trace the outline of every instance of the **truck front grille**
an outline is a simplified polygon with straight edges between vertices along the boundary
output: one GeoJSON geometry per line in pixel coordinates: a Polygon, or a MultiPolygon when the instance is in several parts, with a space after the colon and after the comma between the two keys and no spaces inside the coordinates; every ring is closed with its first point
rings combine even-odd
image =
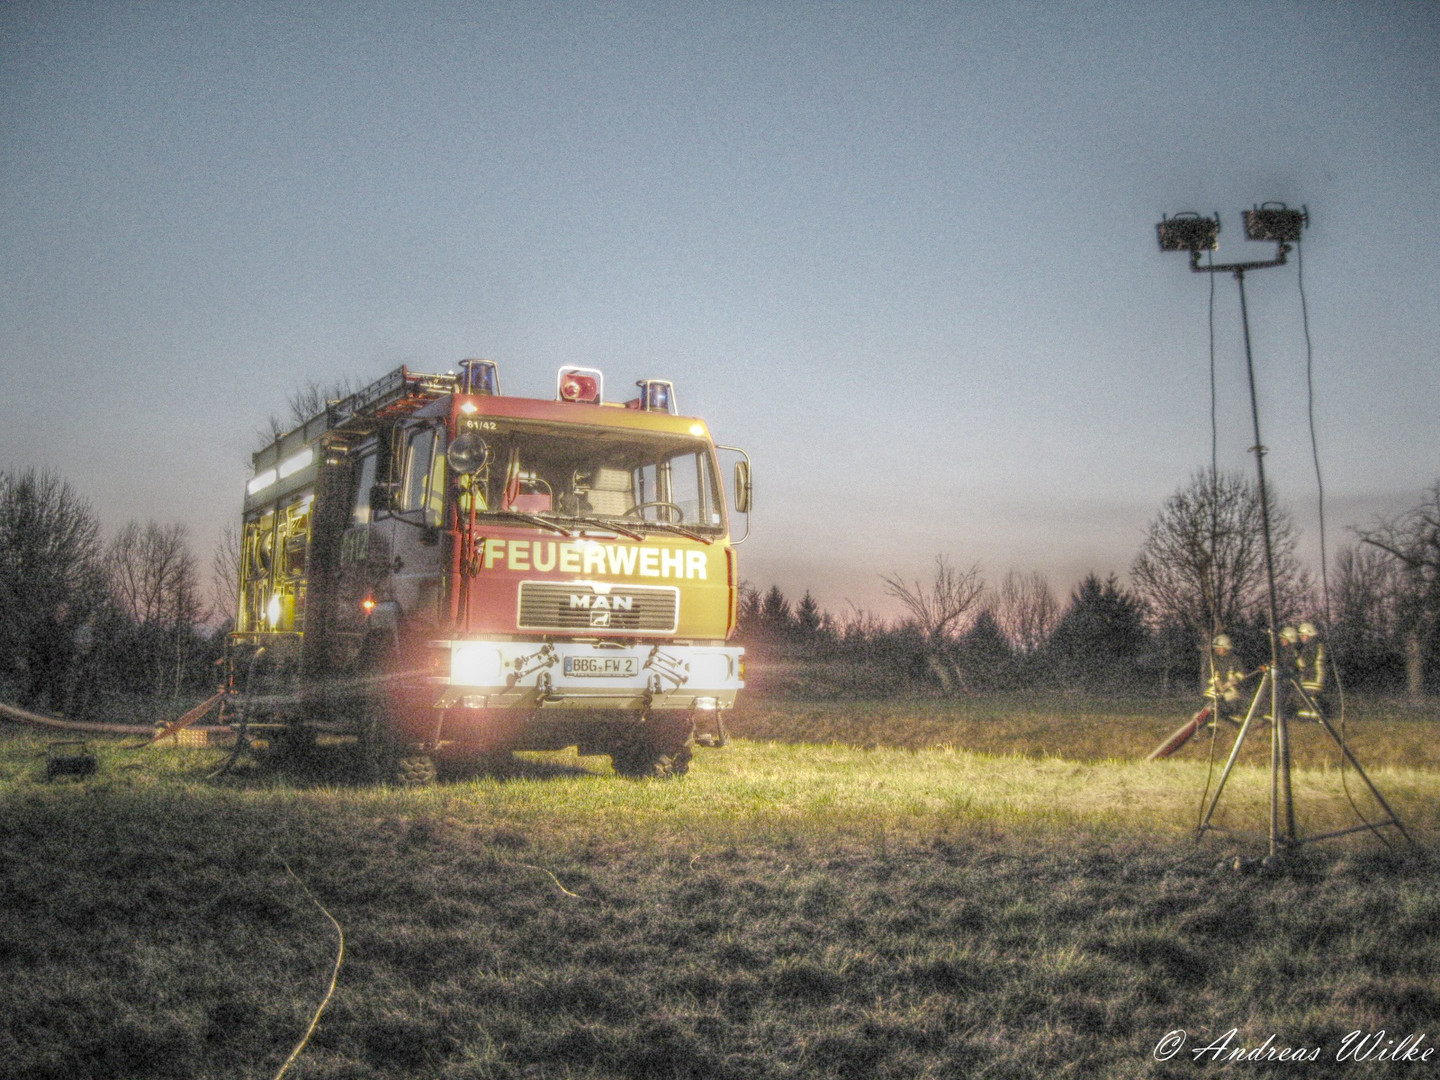
{"type": "Polygon", "coordinates": [[[545,631],[627,631],[673,633],[678,625],[679,591],[677,587],[616,585],[605,591],[597,590],[589,584],[526,580],[519,585],[518,629],[545,631]]]}

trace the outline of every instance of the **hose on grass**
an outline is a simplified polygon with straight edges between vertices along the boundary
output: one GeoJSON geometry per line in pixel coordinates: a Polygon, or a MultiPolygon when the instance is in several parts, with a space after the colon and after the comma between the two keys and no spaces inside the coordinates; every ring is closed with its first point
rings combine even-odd
{"type": "MultiPolygon", "coordinates": [[[[345,952],[345,939],[342,927],[334,917],[314,895],[305,883],[294,871],[288,862],[282,861],[287,873],[293,878],[311,901],[330,922],[335,930],[337,938],[337,952],[329,985],[305,1032],[272,1080],[281,1080],[306,1047],[336,990],[345,952]]],[[[576,899],[585,900],[586,898],[566,888],[552,871],[532,864],[514,863],[513,865],[542,872],[549,876],[563,894],[576,899]]]]}
{"type": "Polygon", "coordinates": [[[337,987],[339,974],[343,963],[345,948],[344,932],[339,923],[314,895],[302,879],[293,870],[287,862],[283,862],[287,873],[297,882],[310,900],[333,925],[338,939],[338,947],[331,979],[323,999],[314,1014],[307,1029],[273,1079],[280,1080],[303,1051],[314,1032],[337,987]]]}
{"type": "Polygon", "coordinates": [[[546,868],[531,864],[519,863],[512,863],[512,865],[541,872],[549,876],[563,894],[576,899],[587,900],[588,898],[575,893],[565,887],[554,873],[546,868]]]}

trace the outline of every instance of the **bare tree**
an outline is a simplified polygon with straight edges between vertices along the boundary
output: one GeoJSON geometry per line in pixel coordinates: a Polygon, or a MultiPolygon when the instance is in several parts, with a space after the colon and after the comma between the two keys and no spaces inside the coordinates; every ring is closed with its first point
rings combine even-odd
{"type": "Polygon", "coordinates": [[[239,531],[233,523],[227,523],[216,543],[211,560],[211,601],[214,614],[218,619],[234,618],[238,613],[240,557],[240,540],[239,531]]]}
{"type": "Polygon", "coordinates": [[[1353,686],[1378,686],[1403,668],[1401,658],[1403,639],[1399,608],[1404,590],[1401,564],[1389,554],[1375,547],[1359,544],[1340,549],[1335,560],[1331,597],[1333,620],[1328,628],[1332,652],[1341,668],[1343,677],[1353,686]]]}
{"type": "Polygon", "coordinates": [[[289,411],[288,423],[279,416],[271,413],[263,427],[257,430],[256,435],[262,446],[267,446],[282,435],[325,411],[330,403],[346,398],[363,387],[362,381],[356,377],[347,375],[326,385],[314,379],[308,379],[293,390],[287,400],[289,411]]]}
{"type": "Polygon", "coordinates": [[[978,563],[962,572],[949,565],[943,556],[937,556],[935,573],[928,587],[917,581],[908,583],[898,576],[882,576],[887,594],[901,602],[911,615],[925,642],[925,662],[947,693],[963,689],[964,680],[949,647],[969,626],[985,591],[985,585],[978,563]]]}
{"type": "Polygon", "coordinates": [[[23,695],[27,703],[65,709],[66,687],[77,630],[86,625],[103,601],[104,587],[100,564],[99,523],[92,509],[56,474],[32,470],[0,473],[0,664],[11,669],[25,668],[23,695]]]}
{"type": "Polygon", "coordinates": [[[1007,574],[994,598],[992,609],[993,617],[1012,648],[1021,654],[1032,654],[1042,647],[1052,634],[1061,617],[1061,609],[1046,577],[1037,571],[1025,576],[1011,569],[1007,574]]]}
{"type": "Polygon", "coordinates": [[[851,601],[847,601],[850,609],[838,620],[836,633],[838,637],[846,646],[861,649],[884,634],[888,628],[885,621],[867,609],[860,608],[851,601]]]}
{"type": "Polygon", "coordinates": [[[144,672],[156,692],[179,692],[184,663],[184,651],[190,641],[195,625],[203,615],[195,559],[188,545],[188,531],[182,523],[163,526],[152,521],[143,526],[133,521],[124,526],[106,548],[106,562],[112,597],[121,614],[127,618],[136,632],[135,653],[131,662],[144,672]]]}
{"type": "Polygon", "coordinates": [[[1410,695],[1418,699],[1424,688],[1426,669],[1440,662],[1440,584],[1440,481],[1436,481],[1420,505],[1396,518],[1360,532],[1361,540],[1394,558],[1399,567],[1400,589],[1396,607],[1397,620],[1405,642],[1407,686],[1410,695]]]}
{"type": "MultiPolygon", "coordinates": [[[[1207,470],[1196,474],[1168,499],[1150,526],[1145,540],[1131,567],[1132,582],[1149,608],[1155,626],[1171,623],[1181,626],[1201,645],[1219,630],[1248,621],[1261,621],[1268,605],[1261,504],[1257,485],[1232,472],[1214,476],[1207,470]]],[[[1300,567],[1295,554],[1297,539],[1292,519],[1270,496],[1269,518],[1278,615],[1284,621],[1302,615],[1311,598],[1310,576],[1300,567]]]]}

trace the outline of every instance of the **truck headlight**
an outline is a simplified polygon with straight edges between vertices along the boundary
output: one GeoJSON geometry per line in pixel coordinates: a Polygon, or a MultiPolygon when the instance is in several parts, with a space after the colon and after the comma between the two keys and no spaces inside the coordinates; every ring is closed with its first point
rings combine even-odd
{"type": "Polygon", "coordinates": [[[689,664],[689,675],[688,684],[700,688],[712,688],[723,684],[728,681],[731,667],[729,657],[721,653],[702,654],[691,657],[689,664]]]}
{"type": "Polygon", "coordinates": [[[455,646],[452,652],[451,673],[451,683],[468,686],[497,686],[503,684],[501,651],[494,645],[487,643],[468,643],[455,646]]]}

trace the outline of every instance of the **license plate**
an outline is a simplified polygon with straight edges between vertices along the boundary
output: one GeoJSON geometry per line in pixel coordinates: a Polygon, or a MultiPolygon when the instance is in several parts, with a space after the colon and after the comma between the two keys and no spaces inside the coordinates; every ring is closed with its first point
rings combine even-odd
{"type": "Polygon", "coordinates": [[[564,671],[566,676],[599,677],[632,677],[639,674],[639,658],[632,656],[607,657],[603,656],[566,656],[564,662],[564,671]]]}

